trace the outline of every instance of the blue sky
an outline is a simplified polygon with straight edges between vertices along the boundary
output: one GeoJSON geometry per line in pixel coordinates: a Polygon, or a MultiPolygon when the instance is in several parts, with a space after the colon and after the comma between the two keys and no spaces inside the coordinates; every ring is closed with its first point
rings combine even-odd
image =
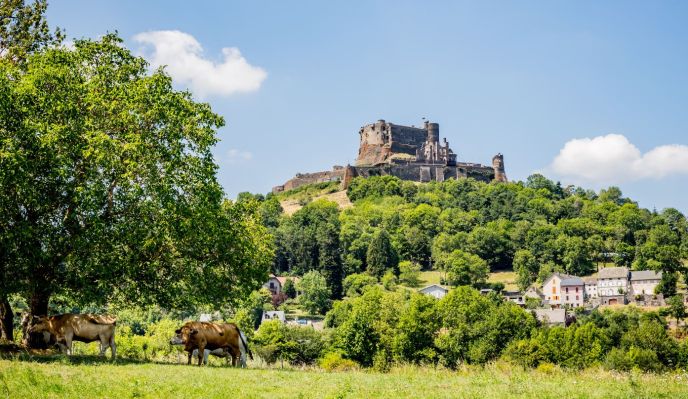
{"type": "Polygon", "coordinates": [[[503,152],[509,179],[518,181],[539,170],[553,179],[597,189],[614,184],[647,208],[675,207],[688,213],[688,23],[688,1],[470,1],[357,1],[337,2],[311,1],[194,2],[184,1],[89,1],[63,0],[49,5],[48,22],[65,29],[69,38],[95,37],[116,29],[129,47],[155,64],[167,64],[179,88],[187,88],[227,119],[215,154],[220,165],[219,179],[231,197],[241,191],[266,192],[299,172],[326,170],[335,164],[353,163],[357,152],[359,126],[381,119],[401,124],[420,124],[422,116],[439,123],[441,136],[446,136],[461,161],[488,163],[494,153],[503,152]]]}

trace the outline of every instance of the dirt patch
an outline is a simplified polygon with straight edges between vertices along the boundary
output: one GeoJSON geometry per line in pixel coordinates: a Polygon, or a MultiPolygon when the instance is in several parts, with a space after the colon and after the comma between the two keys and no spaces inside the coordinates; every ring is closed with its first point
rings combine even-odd
{"type": "MultiPolygon", "coordinates": [[[[327,194],[325,194],[313,197],[313,200],[321,199],[325,199],[336,203],[340,209],[348,208],[353,206],[348,197],[345,190],[327,194]]],[[[282,207],[285,214],[291,215],[303,207],[301,200],[291,199],[280,201],[282,207]]]]}

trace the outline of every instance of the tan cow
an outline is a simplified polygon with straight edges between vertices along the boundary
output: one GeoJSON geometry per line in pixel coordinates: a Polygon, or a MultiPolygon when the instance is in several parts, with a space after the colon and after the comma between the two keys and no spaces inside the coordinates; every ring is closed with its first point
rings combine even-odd
{"type": "MultiPolygon", "coordinates": [[[[214,324],[216,323],[191,321],[186,323],[179,329],[175,331],[177,335],[171,339],[170,343],[174,345],[183,345],[188,354],[188,360],[187,364],[191,364],[192,356],[195,349],[200,354],[204,354],[206,349],[212,351],[219,349],[223,349],[231,355],[232,359],[232,365],[237,366],[241,357],[243,347],[247,350],[252,359],[252,355],[246,343],[243,335],[234,323],[214,324]]],[[[198,356],[198,366],[202,366],[204,356],[198,356]]]]}
{"type": "Polygon", "coordinates": [[[78,341],[88,343],[96,341],[100,341],[100,356],[104,355],[108,347],[111,349],[112,358],[114,359],[116,355],[115,334],[115,327],[116,321],[114,317],[109,316],[86,314],[61,314],[63,315],[34,317],[33,322],[28,331],[32,333],[48,332],[53,336],[63,352],[71,356],[72,348],[72,341],[78,341]]]}

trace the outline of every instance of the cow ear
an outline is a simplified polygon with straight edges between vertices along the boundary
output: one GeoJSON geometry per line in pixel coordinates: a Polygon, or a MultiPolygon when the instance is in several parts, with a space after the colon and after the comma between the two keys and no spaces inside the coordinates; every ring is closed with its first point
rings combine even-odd
{"type": "Polygon", "coordinates": [[[191,332],[191,334],[197,334],[198,332],[198,330],[197,329],[193,329],[191,332]]]}

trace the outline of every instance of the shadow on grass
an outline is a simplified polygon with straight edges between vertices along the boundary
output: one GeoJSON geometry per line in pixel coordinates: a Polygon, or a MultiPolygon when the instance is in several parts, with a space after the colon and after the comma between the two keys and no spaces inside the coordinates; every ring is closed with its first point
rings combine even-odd
{"type": "MultiPolygon", "coordinates": [[[[20,352],[4,353],[0,353],[0,360],[6,360],[26,362],[49,364],[76,365],[74,366],[85,365],[115,365],[119,366],[136,365],[147,365],[154,364],[172,366],[188,366],[186,367],[196,366],[193,362],[191,366],[186,365],[186,360],[182,363],[160,360],[151,360],[137,359],[118,357],[113,360],[108,356],[86,355],[73,355],[69,356],[58,353],[46,351],[41,351],[44,353],[34,353],[24,350],[20,352]]],[[[215,365],[203,366],[206,367],[221,367],[215,365]]]]}

